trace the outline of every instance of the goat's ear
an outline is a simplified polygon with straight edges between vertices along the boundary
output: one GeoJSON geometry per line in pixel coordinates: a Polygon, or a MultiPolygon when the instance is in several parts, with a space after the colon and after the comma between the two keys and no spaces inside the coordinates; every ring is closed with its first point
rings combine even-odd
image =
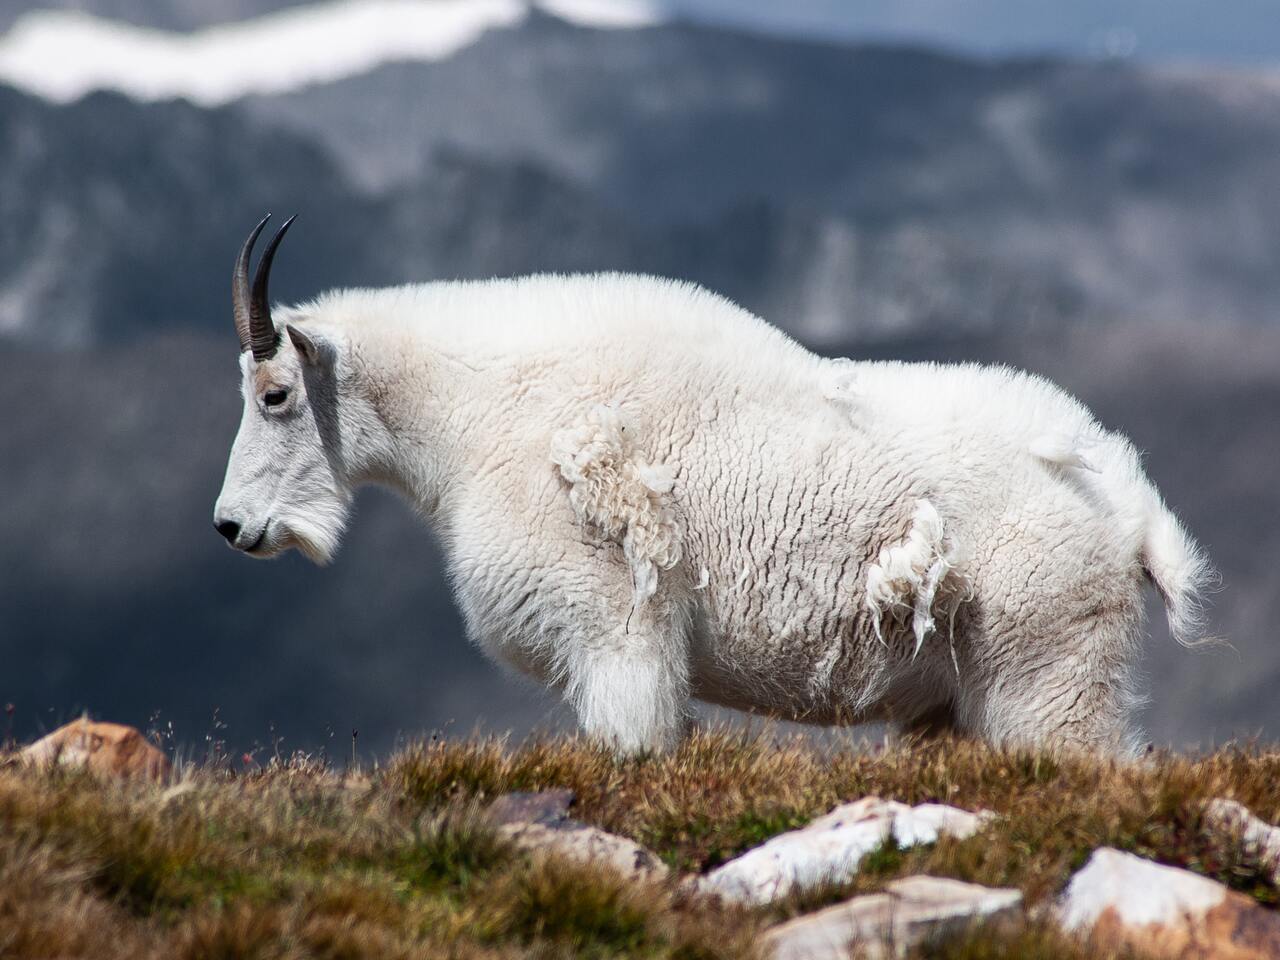
{"type": "Polygon", "coordinates": [[[293,324],[286,324],[286,332],[303,362],[309,365],[317,365],[329,358],[332,354],[332,347],[324,338],[317,334],[309,334],[293,324]]]}

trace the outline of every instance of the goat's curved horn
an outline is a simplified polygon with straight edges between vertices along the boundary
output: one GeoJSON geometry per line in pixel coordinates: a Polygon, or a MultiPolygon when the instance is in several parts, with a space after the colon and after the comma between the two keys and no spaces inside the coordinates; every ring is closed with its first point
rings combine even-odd
{"type": "Polygon", "coordinates": [[[283,237],[296,217],[295,215],[284,222],[274,235],[263,252],[254,278],[250,300],[249,322],[250,346],[255,360],[259,362],[273,357],[281,340],[271,320],[268,287],[269,276],[275,252],[283,237]]]}
{"type": "Polygon", "coordinates": [[[250,349],[251,332],[250,321],[250,294],[249,265],[253,247],[258,237],[270,218],[270,213],[257,224],[244,243],[237,258],[233,274],[232,292],[233,296],[233,317],[242,352],[250,349]]]}

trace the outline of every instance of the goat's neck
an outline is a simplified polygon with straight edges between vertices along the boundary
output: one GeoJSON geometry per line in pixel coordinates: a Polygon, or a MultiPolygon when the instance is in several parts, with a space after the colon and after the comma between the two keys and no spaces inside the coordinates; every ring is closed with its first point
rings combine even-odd
{"type": "Polygon", "coordinates": [[[375,421],[367,431],[372,435],[365,461],[355,472],[355,483],[374,483],[396,490],[429,519],[435,519],[456,483],[467,437],[467,407],[475,392],[474,373],[456,359],[422,341],[409,349],[394,346],[361,350],[361,387],[375,421]]]}

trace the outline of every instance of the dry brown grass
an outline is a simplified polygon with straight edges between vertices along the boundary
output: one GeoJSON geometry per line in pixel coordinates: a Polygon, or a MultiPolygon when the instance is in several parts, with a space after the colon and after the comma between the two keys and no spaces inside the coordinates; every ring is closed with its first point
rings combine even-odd
{"type": "MultiPolygon", "coordinates": [[[[883,750],[822,750],[794,740],[700,733],[671,756],[620,761],[581,741],[564,739],[508,748],[498,741],[432,742],[409,750],[361,776],[345,778],[312,763],[279,764],[248,774],[195,770],[168,784],[112,783],[83,774],[0,768],[0,957],[400,957],[625,956],[701,958],[751,957],[766,925],[918,871],[1022,890],[1032,907],[1049,904],[1093,849],[1106,844],[1215,877],[1272,907],[1280,895],[1259,864],[1205,830],[1200,809],[1208,797],[1233,796],[1273,823],[1280,818],[1280,755],[1235,747],[1198,757],[1154,756],[1139,764],[995,751],[970,742],[938,741],[883,750]],[[599,870],[528,858],[502,844],[475,813],[498,792],[568,786],[578,794],[575,817],[645,843],[680,871],[703,870],[846,801],[873,794],[910,803],[938,801],[995,811],[1001,817],[977,837],[914,850],[880,849],[853,880],[758,911],[733,910],[681,896],[675,884],[636,886],[599,870]]],[[[1042,922],[1028,922],[920,950],[922,957],[1092,956],[1042,922]]]]}
{"type": "Polygon", "coordinates": [[[575,741],[541,743],[511,752],[495,742],[438,742],[409,751],[394,759],[383,775],[393,791],[428,810],[465,798],[483,798],[506,790],[566,786],[578,792],[577,817],[648,845],[678,869],[702,871],[777,833],[801,825],[839,803],[872,794],[909,803],[942,802],[1000,813],[999,823],[974,839],[874,859],[853,889],[879,887],[886,879],[921,870],[989,884],[1021,887],[1033,903],[1052,895],[1095,847],[1110,845],[1214,876],[1269,903],[1276,901],[1276,891],[1257,869],[1202,830],[1202,802],[1218,795],[1238,799],[1267,820],[1280,820],[1280,756],[1241,746],[1198,757],[1157,754],[1133,765],[1087,757],[996,751],[974,742],[939,740],[887,750],[817,750],[799,742],[704,733],[668,757],[616,763],[604,753],[575,741]]]}

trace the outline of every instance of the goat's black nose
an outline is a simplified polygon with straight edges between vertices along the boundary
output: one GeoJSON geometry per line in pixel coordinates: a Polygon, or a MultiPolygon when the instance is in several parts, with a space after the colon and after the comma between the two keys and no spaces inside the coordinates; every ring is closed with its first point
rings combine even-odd
{"type": "Polygon", "coordinates": [[[215,522],[215,529],[225,538],[228,543],[234,543],[240,531],[240,526],[236,521],[226,520],[221,522],[215,522]]]}

